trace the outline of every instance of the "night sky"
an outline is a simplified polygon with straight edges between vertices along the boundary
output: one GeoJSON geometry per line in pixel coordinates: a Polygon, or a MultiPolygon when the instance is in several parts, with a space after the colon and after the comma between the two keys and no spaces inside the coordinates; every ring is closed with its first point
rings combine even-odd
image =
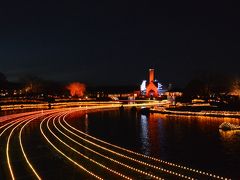
{"type": "Polygon", "coordinates": [[[32,74],[46,79],[65,82],[74,81],[85,82],[94,85],[129,85],[140,83],[142,79],[147,79],[148,68],[155,68],[157,79],[161,82],[169,82],[178,84],[185,83],[197,74],[206,73],[223,73],[239,75],[240,47],[239,41],[240,27],[240,16],[238,12],[240,9],[229,0],[224,2],[218,1],[211,2],[195,1],[134,1],[90,1],[60,1],[17,1],[8,1],[0,4],[0,72],[4,73],[11,82],[26,74],[32,74]]]}

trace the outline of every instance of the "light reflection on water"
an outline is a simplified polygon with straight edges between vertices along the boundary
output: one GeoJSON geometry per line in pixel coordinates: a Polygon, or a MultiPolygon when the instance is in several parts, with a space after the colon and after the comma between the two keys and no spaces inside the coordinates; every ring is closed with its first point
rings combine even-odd
{"type": "Polygon", "coordinates": [[[85,127],[85,128],[84,132],[87,133],[88,133],[88,114],[86,112],[85,117],[84,123],[85,127]]]}
{"type": "Polygon", "coordinates": [[[234,142],[232,141],[237,141],[238,139],[237,135],[238,136],[240,136],[240,130],[225,131],[219,130],[220,135],[223,141],[234,142]]]}
{"type": "Polygon", "coordinates": [[[148,120],[146,116],[147,115],[141,115],[141,119],[140,123],[141,129],[140,137],[142,144],[141,151],[146,155],[150,155],[149,140],[148,125],[148,120]]]}
{"type": "Polygon", "coordinates": [[[217,174],[228,177],[240,177],[237,166],[240,164],[240,137],[238,133],[231,132],[219,132],[218,126],[223,122],[229,122],[240,126],[240,120],[232,118],[201,117],[191,116],[172,116],[157,114],[142,115],[142,114],[126,110],[123,112],[116,110],[111,111],[105,111],[88,113],[88,115],[82,116],[82,121],[78,119],[76,126],[86,132],[88,132],[92,135],[113,143],[139,152],[148,155],[163,159],[164,160],[174,162],[195,168],[201,169],[207,171],[214,172],[217,174]]]}

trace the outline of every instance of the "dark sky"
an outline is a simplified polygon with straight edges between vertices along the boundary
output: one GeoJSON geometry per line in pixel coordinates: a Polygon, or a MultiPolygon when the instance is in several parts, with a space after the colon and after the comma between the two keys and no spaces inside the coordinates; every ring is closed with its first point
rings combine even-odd
{"type": "Polygon", "coordinates": [[[201,1],[141,1],[113,1],[93,1],[89,0],[83,1],[50,1],[9,1],[0,4],[0,72],[5,73],[9,80],[15,80],[24,74],[34,74],[46,79],[61,81],[73,81],[77,80],[95,85],[105,84],[106,85],[123,84],[127,85],[140,83],[142,79],[146,79],[148,68],[155,68],[157,78],[162,82],[185,83],[198,73],[228,73],[239,75],[240,47],[239,41],[240,27],[240,18],[238,6],[233,4],[230,0],[224,1],[205,2],[201,1]]]}

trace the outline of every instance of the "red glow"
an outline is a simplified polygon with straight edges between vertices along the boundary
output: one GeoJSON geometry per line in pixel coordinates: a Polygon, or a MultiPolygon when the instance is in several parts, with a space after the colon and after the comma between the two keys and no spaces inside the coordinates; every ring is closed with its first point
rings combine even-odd
{"type": "Polygon", "coordinates": [[[157,97],[158,95],[158,90],[157,86],[154,82],[154,69],[150,69],[149,72],[149,84],[147,86],[146,93],[147,97],[157,97]]]}
{"type": "Polygon", "coordinates": [[[67,86],[67,88],[70,92],[71,96],[76,96],[81,97],[83,96],[86,89],[86,88],[85,84],[77,82],[74,82],[70,84],[67,86]]]}

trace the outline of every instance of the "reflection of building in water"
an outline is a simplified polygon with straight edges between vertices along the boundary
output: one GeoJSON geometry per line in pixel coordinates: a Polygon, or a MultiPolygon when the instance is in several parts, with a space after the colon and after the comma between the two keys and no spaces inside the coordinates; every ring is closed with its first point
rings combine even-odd
{"type": "Polygon", "coordinates": [[[159,116],[155,116],[155,113],[150,113],[148,119],[148,128],[149,138],[151,153],[154,152],[160,152],[161,150],[161,143],[164,138],[164,131],[165,131],[163,127],[163,120],[159,118],[156,118],[159,116]]]}
{"type": "Polygon", "coordinates": [[[85,133],[88,133],[88,114],[86,112],[85,117],[84,123],[85,125],[85,133]]]}
{"type": "Polygon", "coordinates": [[[149,145],[148,129],[148,120],[146,116],[147,115],[141,115],[141,122],[140,120],[141,126],[141,135],[140,135],[142,146],[141,148],[143,153],[146,155],[150,155],[149,148],[150,150],[149,145]]]}

